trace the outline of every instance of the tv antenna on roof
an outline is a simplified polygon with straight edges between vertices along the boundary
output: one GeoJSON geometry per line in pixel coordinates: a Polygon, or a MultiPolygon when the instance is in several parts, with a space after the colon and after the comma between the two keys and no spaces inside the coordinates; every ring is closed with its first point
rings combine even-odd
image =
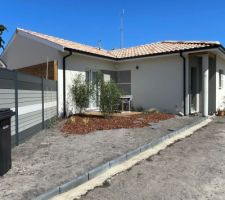
{"type": "Polygon", "coordinates": [[[123,48],[124,46],[124,18],[125,10],[123,9],[120,15],[120,48],[123,48]]]}
{"type": "Polygon", "coordinates": [[[97,48],[100,50],[102,47],[102,40],[98,40],[97,43],[97,48]]]}

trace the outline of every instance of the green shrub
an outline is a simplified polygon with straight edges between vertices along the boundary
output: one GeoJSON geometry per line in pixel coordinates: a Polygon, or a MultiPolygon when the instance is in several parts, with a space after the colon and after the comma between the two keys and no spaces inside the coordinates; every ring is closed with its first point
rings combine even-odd
{"type": "Polygon", "coordinates": [[[118,105],[120,102],[120,100],[121,92],[116,84],[117,83],[111,82],[103,82],[102,84],[101,82],[100,93],[100,110],[106,118],[107,117],[109,116],[117,110],[118,105]]]}
{"type": "Polygon", "coordinates": [[[138,112],[144,112],[145,111],[143,107],[142,106],[138,106],[138,108],[137,106],[135,110],[138,112]]]}
{"type": "Polygon", "coordinates": [[[87,107],[88,109],[89,104],[89,100],[92,98],[93,92],[93,87],[89,84],[86,82],[85,78],[82,74],[78,74],[73,80],[71,90],[72,97],[76,107],[79,112],[80,113],[84,112],[87,107]]]}
{"type": "Polygon", "coordinates": [[[109,116],[117,110],[118,106],[120,103],[120,97],[122,94],[116,83],[112,81],[108,82],[104,82],[103,75],[101,72],[98,72],[96,76],[96,80],[92,83],[88,83],[85,81],[85,77],[81,74],[77,75],[73,80],[72,86],[71,89],[72,97],[77,109],[79,109],[80,114],[81,113],[89,106],[89,101],[92,99],[96,98],[96,95],[98,95],[100,105],[99,106],[100,110],[105,117],[109,116]]]}
{"type": "Polygon", "coordinates": [[[57,117],[52,117],[54,118],[49,119],[47,122],[46,128],[49,129],[53,127],[56,123],[57,121],[57,117]]]}
{"type": "Polygon", "coordinates": [[[102,114],[106,117],[108,117],[118,109],[118,105],[120,104],[120,97],[122,94],[122,93],[118,87],[117,84],[112,81],[108,82],[105,82],[103,78],[103,74],[100,72],[97,73],[95,84],[94,82],[93,84],[98,86],[96,87],[98,91],[97,92],[99,95],[100,104],[99,107],[102,114]]]}

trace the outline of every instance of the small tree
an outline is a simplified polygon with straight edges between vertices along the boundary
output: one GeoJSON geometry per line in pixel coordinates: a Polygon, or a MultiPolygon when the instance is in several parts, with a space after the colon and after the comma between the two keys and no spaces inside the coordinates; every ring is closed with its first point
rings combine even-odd
{"type": "Polygon", "coordinates": [[[77,109],[79,109],[79,113],[82,113],[88,106],[90,98],[92,98],[93,92],[92,86],[88,83],[86,82],[85,78],[82,74],[78,74],[73,80],[72,87],[71,86],[71,91],[72,97],[77,109]]]}
{"type": "Polygon", "coordinates": [[[120,101],[121,92],[117,85],[117,84],[112,81],[108,82],[104,82],[102,78],[101,80],[100,91],[100,110],[106,118],[107,117],[108,117],[117,110],[118,105],[120,101]]]}

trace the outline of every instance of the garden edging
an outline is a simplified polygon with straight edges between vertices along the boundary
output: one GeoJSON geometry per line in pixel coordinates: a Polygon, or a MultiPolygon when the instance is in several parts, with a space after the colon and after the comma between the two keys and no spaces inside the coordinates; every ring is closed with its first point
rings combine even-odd
{"type": "MultiPolygon", "coordinates": [[[[102,174],[108,170],[121,164],[146,151],[150,149],[152,149],[158,145],[177,136],[182,135],[183,132],[190,130],[196,127],[190,135],[195,131],[208,124],[211,120],[212,119],[206,118],[202,118],[189,125],[187,125],[180,129],[172,132],[158,139],[156,139],[137,148],[131,151],[130,151],[123,155],[106,163],[95,168],[82,175],[71,180],[45,193],[44,193],[36,198],[34,199],[36,200],[40,200],[49,199],[75,188],[95,178],[101,174],[102,174]]],[[[171,142],[172,143],[179,139],[179,138],[171,142]]],[[[183,138],[187,136],[187,135],[183,137],[181,136],[181,138],[183,138]]],[[[168,144],[164,147],[166,148],[169,144],[168,144]]]]}

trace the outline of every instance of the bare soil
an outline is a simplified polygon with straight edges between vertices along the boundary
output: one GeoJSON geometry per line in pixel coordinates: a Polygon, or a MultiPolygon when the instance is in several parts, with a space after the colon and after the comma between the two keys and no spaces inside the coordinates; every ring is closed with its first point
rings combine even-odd
{"type": "Polygon", "coordinates": [[[91,132],[90,134],[79,135],[75,134],[63,134],[60,132],[66,121],[62,121],[56,124],[53,128],[42,131],[25,142],[12,150],[12,168],[7,174],[0,178],[0,200],[10,200],[31,199],[57,186],[74,177],[78,176],[95,167],[105,162],[115,158],[129,151],[138,147],[138,146],[167,134],[171,131],[167,129],[173,129],[180,128],[195,121],[197,117],[177,117],[162,121],[154,125],[142,128],[124,129],[120,129],[100,131],[91,132]]]}
{"type": "Polygon", "coordinates": [[[222,118],[217,118],[207,126],[199,130],[192,136],[178,142],[160,152],[160,154],[153,156],[130,169],[126,172],[119,174],[106,182],[102,188],[97,188],[89,193],[81,199],[84,200],[125,200],[123,199],[130,200],[162,200],[166,199],[173,200],[225,200],[225,117],[222,118]]]}
{"type": "Polygon", "coordinates": [[[70,117],[66,122],[63,128],[62,127],[62,132],[74,134],[84,134],[98,130],[108,130],[112,129],[129,128],[140,128],[144,127],[149,126],[149,123],[156,123],[162,120],[165,120],[176,117],[174,115],[161,113],[147,113],[145,114],[138,114],[127,116],[114,116],[106,118],[102,116],[86,115],[75,115],[70,117]]]}

